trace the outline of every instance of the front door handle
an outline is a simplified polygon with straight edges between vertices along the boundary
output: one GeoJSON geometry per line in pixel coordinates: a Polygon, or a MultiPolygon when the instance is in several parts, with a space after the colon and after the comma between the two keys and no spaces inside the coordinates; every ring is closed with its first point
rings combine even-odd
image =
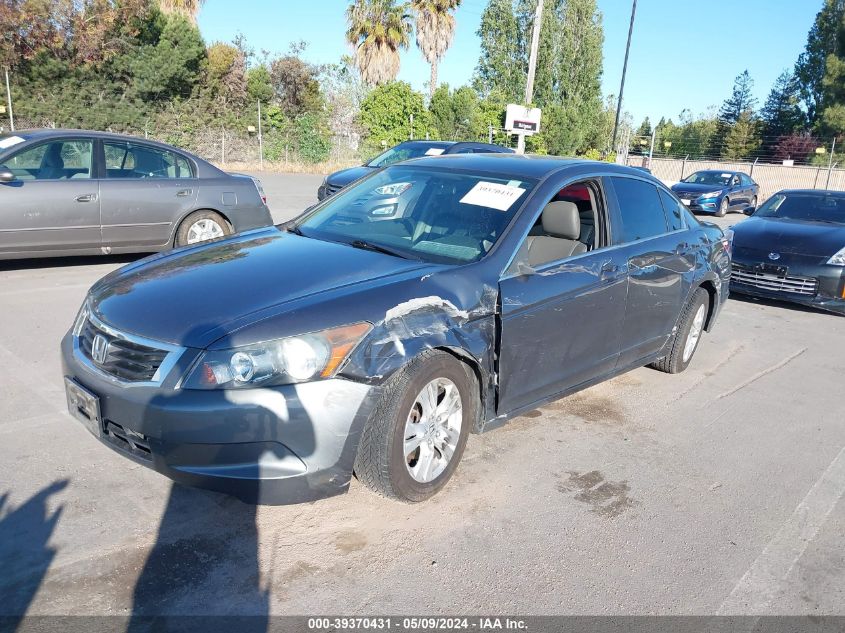
{"type": "Polygon", "coordinates": [[[86,194],[76,197],[76,202],[89,202],[96,201],[97,197],[97,194],[90,193],[92,194],[86,194]]]}
{"type": "Polygon", "coordinates": [[[178,191],[176,194],[177,197],[186,197],[191,195],[192,191],[192,189],[185,189],[178,191]]]}

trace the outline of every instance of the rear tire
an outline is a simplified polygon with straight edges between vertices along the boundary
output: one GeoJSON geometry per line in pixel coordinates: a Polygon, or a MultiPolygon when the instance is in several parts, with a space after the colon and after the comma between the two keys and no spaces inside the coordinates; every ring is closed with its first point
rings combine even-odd
{"type": "Polygon", "coordinates": [[[355,476],[370,489],[383,496],[407,502],[420,502],[426,500],[445,486],[456,469],[464,450],[470,429],[477,419],[480,401],[477,380],[471,369],[448,353],[430,349],[413,360],[389,380],[380,399],[362,432],[354,467],[355,476]],[[424,393],[434,393],[433,407],[427,407],[424,393]],[[449,422],[438,423],[438,416],[443,416],[450,410],[449,422]],[[455,397],[453,386],[457,391],[459,414],[454,407],[455,397]]]}
{"type": "Polygon", "coordinates": [[[654,362],[649,366],[665,373],[675,374],[683,372],[688,366],[693,358],[701,339],[709,310],[709,294],[704,288],[697,288],[685,307],[679,320],[679,326],[669,345],[669,353],[664,357],[654,362]]]}
{"type": "Polygon", "coordinates": [[[722,200],[716,213],[716,217],[724,217],[729,209],[729,201],[727,197],[722,199],[722,200]]]}
{"type": "Polygon", "coordinates": [[[196,211],[187,216],[180,225],[175,238],[175,246],[185,246],[230,235],[233,233],[231,226],[221,215],[213,211],[196,211]]]}

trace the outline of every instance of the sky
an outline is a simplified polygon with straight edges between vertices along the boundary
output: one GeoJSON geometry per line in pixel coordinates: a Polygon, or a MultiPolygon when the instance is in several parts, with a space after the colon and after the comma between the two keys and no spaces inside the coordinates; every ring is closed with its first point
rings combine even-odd
{"type": "MultiPolygon", "coordinates": [[[[663,117],[676,119],[686,107],[696,116],[723,102],[730,94],[735,77],[747,68],[755,84],[755,94],[761,107],[775,79],[785,69],[791,69],[805,45],[807,34],[823,0],[638,0],[622,108],[631,114],[636,126],[648,115],[653,124],[663,117]]],[[[304,57],[314,63],[333,63],[352,50],[345,41],[345,10],[350,0],[207,0],[197,20],[206,42],[230,41],[241,32],[256,51],[286,52],[291,42],[303,40],[309,44],[304,57]]],[[[464,0],[456,13],[457,26],[454,41],[440,64],[439,81],[455,87],[469,83],[481,50],[476,32],[487,0],[464,0]]],[[[631,0],[598,0],[604,23],[604,72],[602,80],[604,95],[619,92],[631,6],[631,0]]],[[[424,91],[430,68],[414,44],[402,54],[399,78],[424,91]]]]}

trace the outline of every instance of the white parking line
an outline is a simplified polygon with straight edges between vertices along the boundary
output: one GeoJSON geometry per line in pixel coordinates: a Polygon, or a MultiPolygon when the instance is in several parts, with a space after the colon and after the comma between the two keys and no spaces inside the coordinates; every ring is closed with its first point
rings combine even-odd
{"type": "Polygon", "coordinates": [[[754,562],[719,608],[717,615],[760,615],[771,614],[773,604],[778,595],[782,595],[786,579],[845,492],[845,447],[843,447],[788,519],[754,562]]]}

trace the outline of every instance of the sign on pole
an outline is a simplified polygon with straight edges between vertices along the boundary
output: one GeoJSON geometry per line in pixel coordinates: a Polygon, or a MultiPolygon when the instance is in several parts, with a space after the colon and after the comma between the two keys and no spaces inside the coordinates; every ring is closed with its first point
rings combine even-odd
{"type": "Polygon", "coordinates": [[[538,133],[540,129],[541,110],[538,108],[529,108],[525,106],[517,104],[508,104],[506,111],[505,129],[510,133],[528,136],[538,133]]]}

